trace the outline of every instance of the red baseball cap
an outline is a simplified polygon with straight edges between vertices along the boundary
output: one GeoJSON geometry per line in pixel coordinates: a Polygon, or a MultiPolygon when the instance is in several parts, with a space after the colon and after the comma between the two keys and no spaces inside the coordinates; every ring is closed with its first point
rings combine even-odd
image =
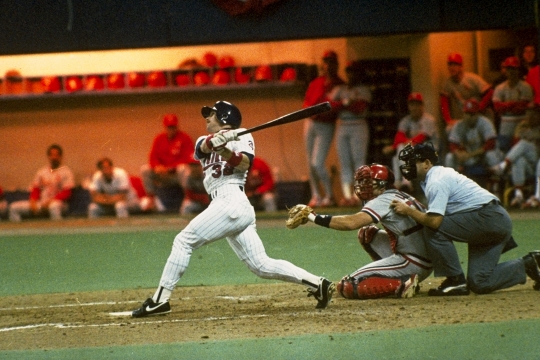
{"type": "Polygon", "coordinates": [[[452,53],[448,55],[447,63],[452,63],[462,65],[463,63],[463,59],[461,54],[457,53],[452,53]]]}
{"type": "Polygon", "coordinates": [[[421,93],[417,92],[412,92],[408,97],[407,101],[410,102],[416,101],[417,102],[423,103],[423,97],[421,93]]]}
{"type": "Polygon", "coordinates": [[[163,117],[163,125],[166,127],[173,127],[171,126],[177,127],[178,125],[178,119],[176,115],[176,114],[171,113],[169,114],[165,114],[163,117]]]}
{"type": "Polygon", "coordinates": [[[328,51],[325,51],[322,57],[323,60],[330,60],[337,61],[337,54],[335,51],[331,50],[326,50],[328,51]]]}
{"type": "Polygon", "coordinates": [[[466,113],[476,113],[480,111],[480,105],[477,99],[470,99],[466,101],[463,107],[463,111],[466,113]]]}
{"type": "Polygon", "coordinates": [[[507,57],[502,64],[503,67],[519,68],[520,67],[520,63],[519,59],[515,56],[510,56],[512,57],[507,57]]]}

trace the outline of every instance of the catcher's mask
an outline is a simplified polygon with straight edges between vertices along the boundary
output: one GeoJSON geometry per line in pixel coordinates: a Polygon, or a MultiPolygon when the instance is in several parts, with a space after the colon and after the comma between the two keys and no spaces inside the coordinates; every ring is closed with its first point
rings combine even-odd
{"type": "Polygon", "coordinates": [[[405,146],[399,153],[399,159],[405,163],[400,166],[400,171],[403,176],[408,180],[412,180],[416,179],[417,175],[417,171],[416,166],[417,161],[423,161],[427,159],[434,165],[438,163],[438,155],[431,141],[423,144],[418,144],[413,147],[410,143],[405,146]]]}
{"type": "Polygon", "coordinates": [[[386,166],[378,164],[373,164],[369,165],[364,165],[359,167],[355,172],[355,180],[354,191],[357,197],[364,201],[368,201],[374,198],[373,191],[375,187],[387,189],[393,186],[395,179],[393,172],[386,166]]]}

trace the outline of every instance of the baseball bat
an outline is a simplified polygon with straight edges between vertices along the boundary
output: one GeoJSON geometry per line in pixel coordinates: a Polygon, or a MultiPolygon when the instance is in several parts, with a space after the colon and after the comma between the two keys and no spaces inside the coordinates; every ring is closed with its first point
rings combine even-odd
{"type": "Polygon", "coordinates": [[[331,110],[331,106],[329,102],[324,102],[287,114],[278,118],[242,131],[238,133],[238,136],[268,128],[285,124],[297,121],[318,114],[326,112],[331,110]]]}

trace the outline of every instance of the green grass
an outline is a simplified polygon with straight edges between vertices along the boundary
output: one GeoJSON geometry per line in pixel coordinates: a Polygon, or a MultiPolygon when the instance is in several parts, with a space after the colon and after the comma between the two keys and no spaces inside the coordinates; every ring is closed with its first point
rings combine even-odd
{"type": "MultiPolygon", "coordinates": [[[[176,231],[166,230],[156,231],[150,229],[143,231],[84,234],[79,232],[36,235],[12,235],[0,237],[0,296],[46,293],[143,288],[152,288],[157,286],[164,265],[169,254],[176,231]]],[[[336,280],[371,261],[357,243],[356,232],[339,232],[310,224],[293,231],[282,228],[263,228],[259,230],[269,256],[288,260],[313,273],[336,280]]],[[[179,286],[260,283],[269,281],[260,279],[251,273],[223,240],[203,247],[194,252],[189,266],[179,286]]],[[[513,259],[539,247],[537,236],[540,232],[540,222],[533,220],[515,220],[514,225],[514,236],[520,246],[502,256],[503,260],[513,259]]],[[[456,244],[465,270],[467,256],[465,244],[456,244]]]]}

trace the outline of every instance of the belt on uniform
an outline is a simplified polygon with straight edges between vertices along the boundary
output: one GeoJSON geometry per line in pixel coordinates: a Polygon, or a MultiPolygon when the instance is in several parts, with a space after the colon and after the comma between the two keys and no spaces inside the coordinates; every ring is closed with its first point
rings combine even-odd
{"type": "MultiPolygon", "coordinates": [[[[217,194],[217,193],[219,189],[215,190],[211,193],[209,194],[210,200],[212,200],[216,198],[217,194]]],[[[240,191],[243,192],[244,192],[244,186],[239,186],[240,191]]]]}

